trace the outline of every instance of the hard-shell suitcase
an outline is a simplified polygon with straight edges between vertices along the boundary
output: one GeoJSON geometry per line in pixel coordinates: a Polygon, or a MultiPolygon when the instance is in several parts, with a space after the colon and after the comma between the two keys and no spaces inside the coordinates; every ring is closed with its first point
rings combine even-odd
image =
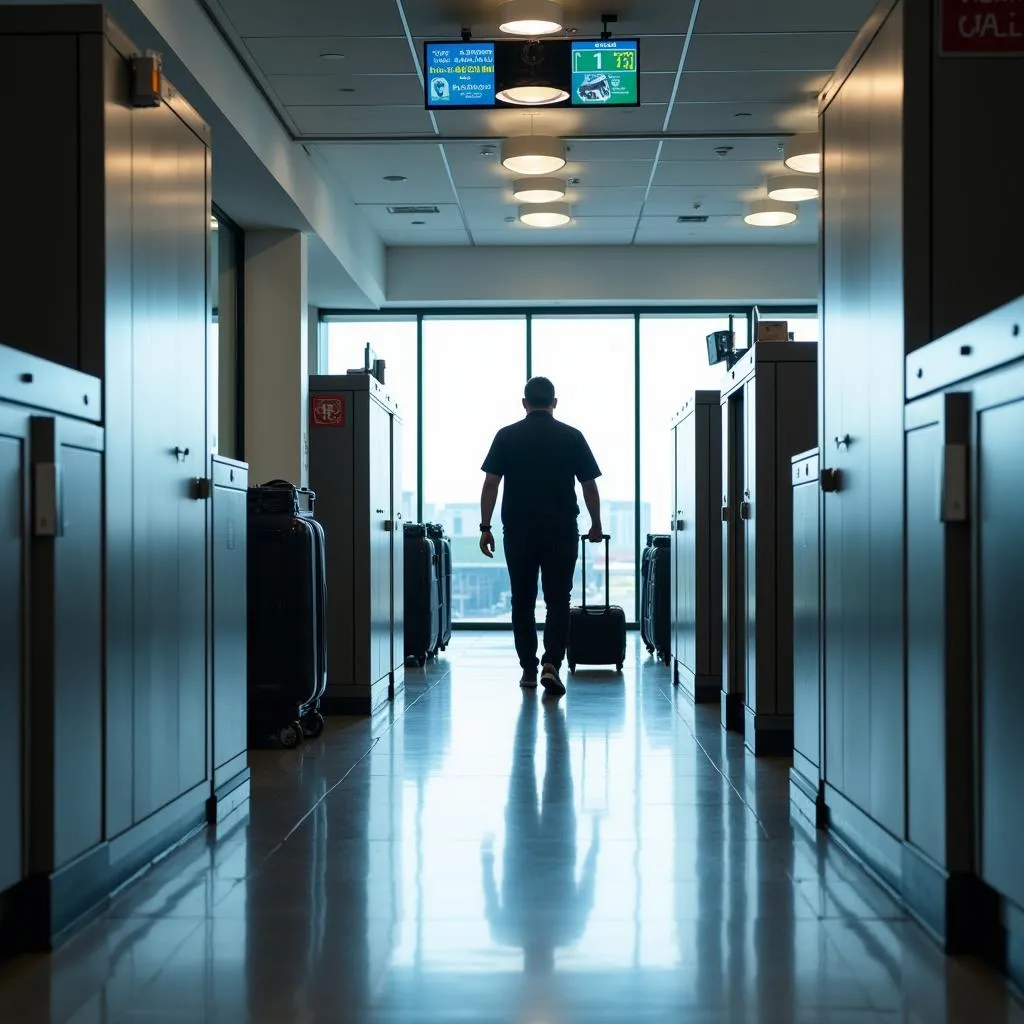
{"type": "Polygon", "coordinates": [[[438,559],[433,542],[427,536],[426,529],[422,524],[406,523],[404,529],[404,654],[407,659],[414,659],[421,668],[436,650],[440,631],[440,588],[438,576],[438,559]]]}
{"type": "Polygon", "coordinates": [[[427,536],[433,541],[438,559],[438,572],[441,604],[439,636],[436,650],[441,651],[445,650],[451,639],[452,631],[452,551],[450,539],[445,535],[443,526],[435,524],[427,524],[427,536]]]}
{"type": "Polygon", "coordinates": [[[610,536],[605,535],[605,601],[603,606],[586,606],[586,536],[582,536],[583,556],[581,568],[582,578],[582,605],[571,608],[567,656],[567,661],[570,672],[575,672],[577,665],[614,665],[617,672],[622,670],[626,654],[626,618],[623,608],[610,605],[610,536]]]}
{"type": "Polygon", "coordinates": [[[668,661],[670,657],[671,629],[671,538],[667,535],[648,534],[648,545],[643,554],[641,572],[641,636],[649,653],[656,653],[660,659],[668,661]]]}
{"type": "Polygon", "coordinates": [[[258,743],[273,734],[284,747],[293,748],[306,736],[315,737],[323,731],[324,721],[318,705],[326,686],[326,582],[323,528],[314,520],[315,493],[278,480],[249,489],[247,496],[248,696],[248,719],[250,742],[258,743]]]}

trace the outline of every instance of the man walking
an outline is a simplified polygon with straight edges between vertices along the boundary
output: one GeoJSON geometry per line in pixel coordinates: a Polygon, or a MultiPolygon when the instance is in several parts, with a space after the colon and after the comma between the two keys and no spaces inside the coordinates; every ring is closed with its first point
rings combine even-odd
{"type": "Polygon", "coordinates": [[[578,515],[575,484],[578,479],[592,524],[587,537],[596,543],[603,538],[597,480],[601,473],[583,433],[553,418],[557,402],[554,386],[548,378],[534,377],[527,383],[524,395],[525,418],[498,431],[483,464],[485,478],[481,498],[481,552],[493,558],[495,546],[491,523],[501,481],[505,480],[501,514],[512,599],[512,623],[516,649],[522,669],[521,687],[536,688],[538,676],[536,606],[539,572],[547,611],[540,681],[545,690],[558,696],[566,692],[559,675],[568,640],[572,583],[579,549],[578,515]]]}

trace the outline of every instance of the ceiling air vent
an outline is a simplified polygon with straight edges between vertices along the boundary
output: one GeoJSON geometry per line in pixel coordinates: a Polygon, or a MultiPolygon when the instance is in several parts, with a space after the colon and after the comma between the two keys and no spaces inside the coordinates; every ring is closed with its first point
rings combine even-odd
{"type": "Polygon", "coordinates": [[[408,205],[404,206],[388,206],[387,208],[389,213],[395,215],[412,215],[416,216],[440,213],[439,207],[432,205],[408,205]]]}
{"type": "Polygon", "coordinates": [[[709,219],[708,215],[682,215],[677,218],[677,222],[683,224],[697,224],[706,223],[709,219]]]}

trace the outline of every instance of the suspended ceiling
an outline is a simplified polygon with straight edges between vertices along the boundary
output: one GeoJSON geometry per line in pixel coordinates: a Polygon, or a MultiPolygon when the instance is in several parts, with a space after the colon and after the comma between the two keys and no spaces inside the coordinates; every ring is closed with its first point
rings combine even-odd
{"type": "Polygon", "coordinates": [[[868,0],[565,0],[566,23],[582,38],[598,36],[603,11],[618,13],[615,35],[641,39],[641,107],[593,110],[424,111],[420,61],[425,39],[457,39],[464,25],[479,39],[498,37],[495,0],[203,0],[290,132],[346,189],[388,246],[559,244],[584,245],[809,244],[817,238],[818,203],[801,203],[799,223],[780,229],[757,229],[742,222],[745,203],[764,194],[765,175],[782,170],[780,144],[788,134],[815,130],[817,94],[875,3],[868,0]],[[569,189],[575,219],[568,227],[544,231],[517,224],[512,179],[496,157],[500,138],[532,131],[566,137],[570,161],[563,174],[579,181],[569,189]],[[436,214],[395,214],[389,206],[437,206],[436,214]],[[708,216],[706,224],[680,223],[679,216],[708,216]],[[322,59],[324,53],[343,54],[343,59],[322,59]]]}

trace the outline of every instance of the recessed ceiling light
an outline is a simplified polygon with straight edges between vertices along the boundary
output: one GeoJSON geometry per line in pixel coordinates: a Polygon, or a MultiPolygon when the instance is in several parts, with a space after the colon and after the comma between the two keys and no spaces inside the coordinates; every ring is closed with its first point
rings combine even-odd
{"type": "Polygon", "coordinates": [[[566,148],[563,140],[554,137],[530,135],[532,136],[519,136],[504,140],[502,144],[501,162],[505,168],[517,174],[532,175],[552,174],[566,165],[566,148]]]}
{"type": "Polygon", "coordinates": [[[761,199],[750,204],[747,214],[744,219],[748,225],[763,227],[777,227],[791,224],[797,220],[797,213],[794,206],[771,199],[761,199]]]}
{"type": "Polygon", "coordinates": [[[561,179],[545,177],[532,177],[516,181],[513,187],[513,195],[517,201],[530,204],[537,203],[548,203],[563,199],[566,193],[566,182],[561,179]]]}
{"type": "Polygon", "coordinates": [[[544,203],[520,207],[519,218],[523,223],[533,227],[548,228],[563,226],[569,223],[571,219],[571,209],[569,204],[561,202],[544,203]]]}
{"type": "Polygon", "coordinates": [[[789,174],[770,177],[767,183],[767,190],[769,198],[784,202],[800,202],[818,198],[819,194],[818,182],[816,176],[800,174],[789,174]]]}
{"type": "Polygon", "coordinates": [[[499,11],[499,26],[501,31],[507,34],[534,37],[551,34],[561,30],[563,23],[561,4],[554,0],[505,0],[499,11]]]}
{"type": "Polygon", "coordinates": [[[328,52],[320,54],[320,59],[336,61],[346,59],[345,55],[337,52],[328,52]]]}
{"type": "Polygon", "coordinates": [[[394,174],[389,175],[385,175],[382,180],[389,182],[402,182],[407,180],[406,176],[394,174]]]}
{"type": "Polygon", "coordinates": [[[821,156],[820,152],[821,144],[820,135],[816,132],[792,137],[785,142],[784,149],[784,161],[786,166],[794,171],[810,174],[819,174],[821,169],[821,156]]]}

